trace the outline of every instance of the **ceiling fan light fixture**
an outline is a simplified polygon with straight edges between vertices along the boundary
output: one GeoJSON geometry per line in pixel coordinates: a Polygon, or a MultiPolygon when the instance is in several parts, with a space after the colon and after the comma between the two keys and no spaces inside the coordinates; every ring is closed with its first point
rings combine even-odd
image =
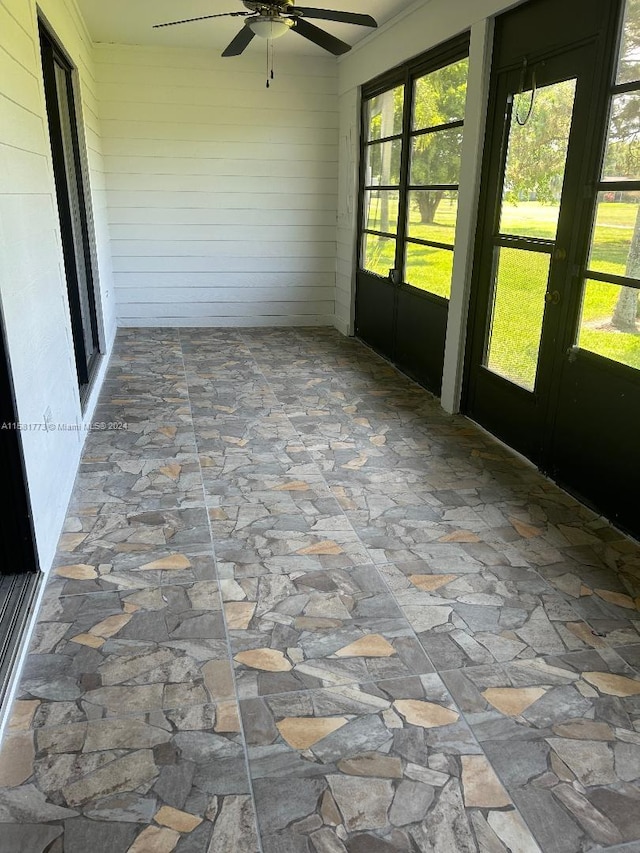
{"type": "Polygon", "coordinates": [[[246,26],[250,28],[254,35],[264,39],[272,40],[283,36],[293,26],[294,20],[277,15],[271,16],[258,16],[250,18],[245,21],[246,26]]]}

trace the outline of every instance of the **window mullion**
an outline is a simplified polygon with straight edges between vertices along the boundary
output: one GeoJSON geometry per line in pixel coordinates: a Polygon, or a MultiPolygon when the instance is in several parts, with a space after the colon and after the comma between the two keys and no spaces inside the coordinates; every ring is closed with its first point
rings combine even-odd
{"type": "Polygon", "coordinates": [[[405,245],[407,230],[408,206],[408,189],[410,162],[410,136],[414,97],[413,86],[410,71],[406,68],[404,83],[405,88],[400,171],[400,180],[398,204],[398,225],[395,266],[398,271],[401,281],[405,281],[405,245]]]}

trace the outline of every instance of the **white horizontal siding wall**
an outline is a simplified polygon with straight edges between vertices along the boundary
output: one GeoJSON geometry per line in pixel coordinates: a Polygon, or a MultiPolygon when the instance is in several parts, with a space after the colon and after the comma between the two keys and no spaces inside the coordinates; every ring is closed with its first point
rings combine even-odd
{"type": "MultiPolygon", "coordinates": [[[[45,411],[54,423],[80,423],[82,419],[74,357],[43,89],[35,0],[0,0],[0,297],[20,422],[27,424],[43,424],[45,411]]],[[[72,0],[39,0],[38,4],[78,70],[80,102],[84,121],[80,134],[86,138],[93,211],[97,241],[99,296],[106,350],[116,329],[112,298],[101,157],[90,40],[72,0]]],[[[47,569],[54,553],[80,457],[83,432],[29,430],[21,433],[30,496],[41,568],[47,569]]]]}
{"type": "Polygon", "coordinates": [[[214,51],[98,45],[95,50],[118,317],[120,325],[197,325],[228,326],[332,324],[334,319],[338,150],[337,66],[334,59],[278,56],[276,43],[276,79],[265,89],[265,55],[254,51],[237,58],[223,59],[214,51]]]}

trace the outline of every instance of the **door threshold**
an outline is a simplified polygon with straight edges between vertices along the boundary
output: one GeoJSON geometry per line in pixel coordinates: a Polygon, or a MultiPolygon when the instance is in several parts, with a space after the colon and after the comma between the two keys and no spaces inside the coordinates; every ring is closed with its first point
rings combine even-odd
{"type": "Polygon", "coordinates": [[[2,707],[14,673],[14,667],[20,650],[21,644],[40,582],[42,576],[40,572],[31,572],[14,575],[0,575],[0,707],[2,707]]]}

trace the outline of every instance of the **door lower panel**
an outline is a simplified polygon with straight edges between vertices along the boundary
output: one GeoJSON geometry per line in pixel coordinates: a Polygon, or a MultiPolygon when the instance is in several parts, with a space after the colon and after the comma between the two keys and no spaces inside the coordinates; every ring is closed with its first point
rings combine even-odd
{"type": "Polygon", "coordinates": [[[448,315],[448,302],[410,287],[403,287],[398,290],[395,359],[397,366],[437,396],[441,394],[446,332],[448,315]]]}
{"type": "Polygon", "coordinates": [[[558,408],[554,434],[552,476],[561,484],[600,510],[625,530],[640,536],[640,501],[638,489],[640,477],[640,446],[638,426],[640,422],[640,373],[608,362],[596,356],[577,350],[574,358],[565,365],[563,380],[564,392],[558,408]]]}
{"type": "Polygon", "coordinates": [[[359,271],[357,281],[356,320],[356,333],[364,342],[383,355],[392,360],[394,359],[393,344],[394,338],[395,286],[387,279],[369,274],[363,271],[359,271]]]}

